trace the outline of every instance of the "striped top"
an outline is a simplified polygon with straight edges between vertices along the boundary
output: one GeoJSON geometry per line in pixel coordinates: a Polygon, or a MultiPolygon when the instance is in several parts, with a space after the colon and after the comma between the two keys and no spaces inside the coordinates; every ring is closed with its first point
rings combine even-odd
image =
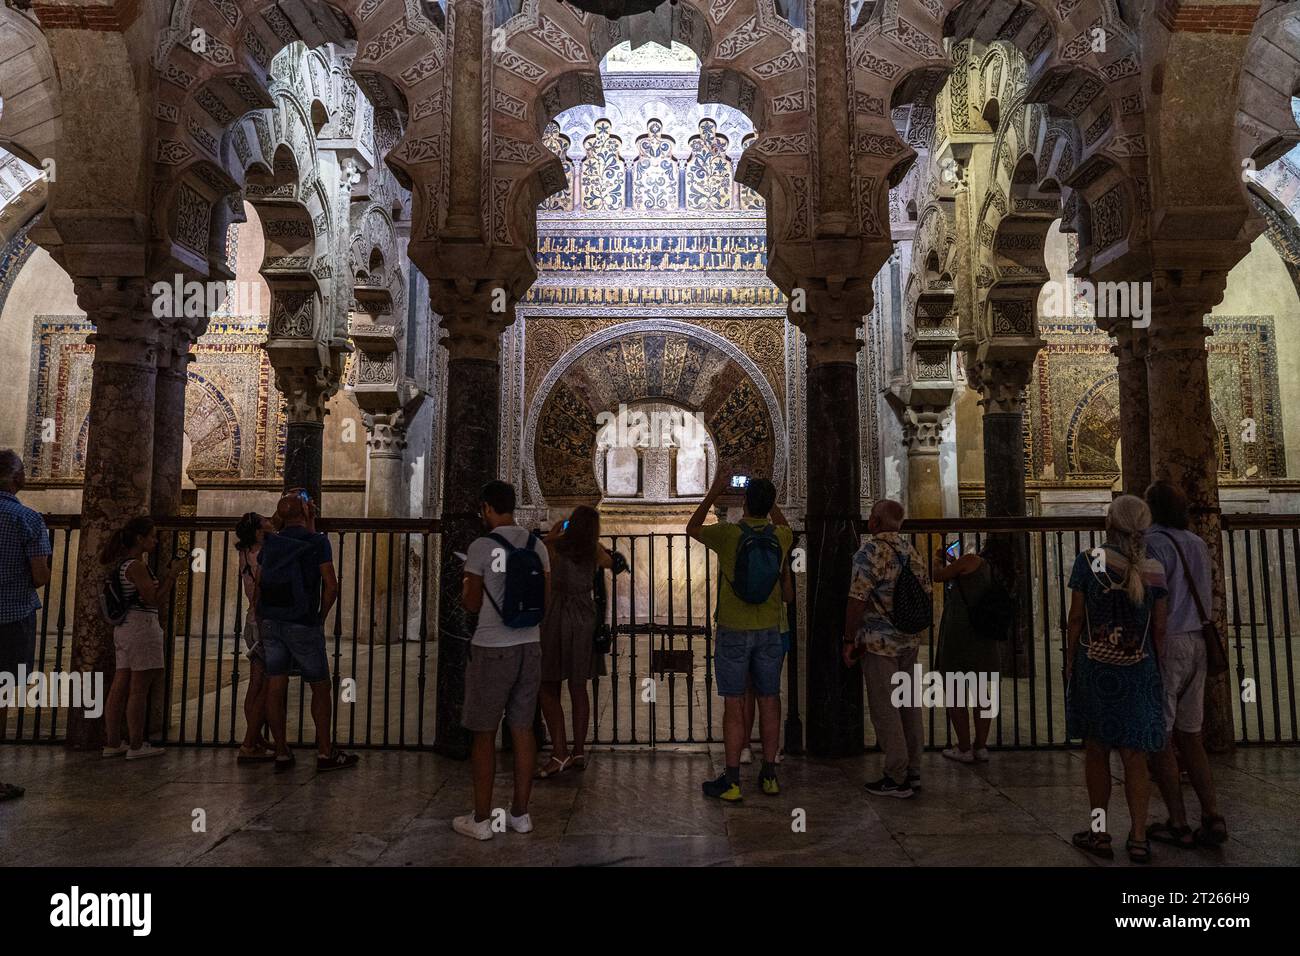
{"type": "MultiPolygon", "coordinates": [[[[131,610],[140,611],[157,615],[158,611],[157,607],[145,603],[139,594],[139,590],[126,571],[138,559],[130,559],[121,564],[118,572],[123,594],[131,610]]],[[[145,567],[151,579],[156,583],[158,579],[146,562],[145,567]]]]}

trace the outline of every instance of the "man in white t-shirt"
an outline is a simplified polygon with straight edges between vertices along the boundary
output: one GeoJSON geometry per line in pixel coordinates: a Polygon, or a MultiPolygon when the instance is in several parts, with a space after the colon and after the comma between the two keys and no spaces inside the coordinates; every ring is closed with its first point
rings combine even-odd
{"type": "Polygon", "coordinates": [[[496,763],[496,736],[503,714],[512,735],[514,758],[514,794],[508,817],[509,828],[524,834],[533,830],[528,808],[536,756],[536,743],[533,730],[541,672],[540,626],[511,627],[504,622],[501,612],[506,599],[506,561],[509,551],[500,538],[514,548],[532,548],[540,559],[548,599],[550,580],[548,551],[540,539],[514,522],[516,491],[510,483],[492,480],[480,492],[480,512],[490,535],[477,538],[467,552],[461,602],[466,612],[479,614],[467,665],[462,725],[474,735],[471,750],[474,812],[454,819],[453,828],[459,833],[480,840],[492,839],[491,805],[496,763]]]}

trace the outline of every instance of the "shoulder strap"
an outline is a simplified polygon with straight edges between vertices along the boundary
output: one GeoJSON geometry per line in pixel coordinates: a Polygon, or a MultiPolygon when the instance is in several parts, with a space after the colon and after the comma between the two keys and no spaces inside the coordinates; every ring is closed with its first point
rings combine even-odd
{"type": "Polygon", "coordinates": [[[1199,594],[1199,590],[1195,581],[1192,577],[1189,566],[1178,542],[1172,535],[1165,531],[1156,531],[1171,542],[1178,557],[1188,587],[1203,625],[1209,623],[1209,618],[1206,613],[1199,594]]]}
{"type": "MultiPolygon", "coordinates": [[[[507,553],[511,553],[519,549],[503,536],[495,532],[490,532],[487,536],[507,549],[507,553]]],[[[530,539],[529,544],[531,545],[532,535],[530,531],[530,539]]]]}

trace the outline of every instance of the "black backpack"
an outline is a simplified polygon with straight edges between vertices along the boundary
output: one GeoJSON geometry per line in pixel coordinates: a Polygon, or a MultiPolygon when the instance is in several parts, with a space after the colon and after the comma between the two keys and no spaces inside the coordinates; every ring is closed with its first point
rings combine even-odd
{"type": "Polygon", "coordinates": [[[931,597],[911,569],[906,552],[899,548],[897,552],[900,563],[900,571],[895,583],[888,619],[901,634],[914,634],[927,630],[933,624],[933,606],[931,597]]]}
{"type": "Polygon", "coordinates": [[[260,618],[291,623],[308,619],[319,610],[319,594],[309,594],[300,560],[316,544],[315,537],[299,540],[280,534],[270,534],[265,537],[259,557],[258,613],[260,618]]]}
{"type": "Polygon", "coordinates": [[[506,626],[512,628],[526,628],[538,625],[544,616],[545,606],[545,571],[542,560],[535,548],[538,538],[530,531],[525,547],[515,547],[503,536],[494,532],[487,536],[506,549],[505,582],[502,604],[498,605],[485,585],[484,592],[506,626]]]}
{"type": "Polygon", "coordinates": [[[990,566],[990,584],[979,600],[973,604],[967,599],[961,576],[955,580],[967,609],[972,630],[979,639],[991,641],[1008,641],[1016,620],[1017,604],[1011,593],[990,566]]]}
{"type": "Polygon", "coordinates": [[[99,597],[101,614],[105,621],[111,625],[116,627],[124,622],[130,609],[130,604],[123,590],[121,579],[121,565],[107,572],[101,586],[99,597]]]}
{"type": "Polygon", "coordinates": [[[771,523],[760,530],[742,522],[738,525],[740,533],[733,570],[731,585],[734,592],[745,604],[764,605],[779,581],[784,556],[780,542],[771,523]]]}

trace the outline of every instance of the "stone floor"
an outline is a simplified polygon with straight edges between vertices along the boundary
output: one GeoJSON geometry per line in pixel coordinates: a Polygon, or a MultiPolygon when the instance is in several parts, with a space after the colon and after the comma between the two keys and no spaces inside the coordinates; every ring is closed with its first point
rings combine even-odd
{"type": "MultiPolygon", "coordinates": [[[[720,751],[596,751],[588,771],[537,784],[531,809],[537,829],[531,835],[503,834],[483,844],[453,834],[449,821],[468,805],[468,766],[425,753],[364,751],[359,769],[317,777],[304,750],[295,771],[277,776],[266,766],[238,767],[230,750],[177,748],[157,759],[131,764],[63,751],[56,747],[0,747],[0,779],[25,784],[26,797],[0,804],[0,866],[11,865],[605,865],[950,865],[1129,866],[1125,857],[1107,865],[1076,852],[1067,841],[1087,821],[1080,752],[996,752],[988,765],[958,766],[931,752],[924,755],[924,793],[911,801],[872,798],[860,784],[878,770],[879,756],[832,761],[790,758],[782,766],[783,795],[765,798],[752,783],[756,768],[744,768],[747,793],[744,805],[724,806],[700,797],[699,782],[717,773],[720,751]],[[793,813],[804,810],[807,832],[792,832],[793,813]],[[206,814],[206,833],[192,830],[197,809],[206,814]]],[[[1258,748],[1216,760],[1216,774],[1233,838],[1221,852],[1156,849],[1157,865],[1296,865],[1300,859],[1295,807],[1300,797],[1300,749],[1258,748]]],[[[1121,841],[1129,820],[1118,785],[1112,803],[1112,831],[1121,841]]],[[[509,774],[498,775],[497,805],[508,799],[509,774]]]]}

